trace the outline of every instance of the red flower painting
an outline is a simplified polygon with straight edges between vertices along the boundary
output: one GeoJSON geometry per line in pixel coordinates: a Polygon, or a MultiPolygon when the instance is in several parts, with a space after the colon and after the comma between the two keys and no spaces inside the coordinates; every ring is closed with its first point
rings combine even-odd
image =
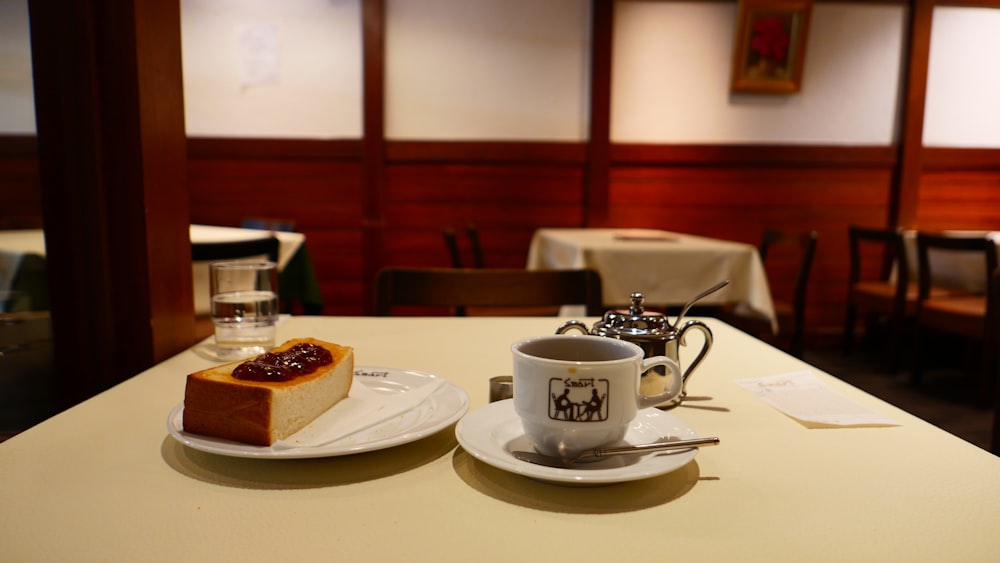
{"type": "Polygon", "coordinates": [[[765,59],[780,63],[786,62],[791,41],[789,22],[782,18],[774,16],[760,18],[754,24],[750,47],[752,51],[756,53],[759,59],[765,59]]]}
{"type": "Polygon", "coordinates": [[[805,51],[813,0],[739,0],[737,20],[736,40],[734,44],[731,90],[735,92],[786,93],[798,92],[800,88],[805,51]]]}

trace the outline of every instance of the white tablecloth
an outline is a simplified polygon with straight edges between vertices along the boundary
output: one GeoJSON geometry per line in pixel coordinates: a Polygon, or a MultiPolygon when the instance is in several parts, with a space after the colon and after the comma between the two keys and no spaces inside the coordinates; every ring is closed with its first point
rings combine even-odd
{"type": "MultiPolygon", "coordinates": [[[[215,364],[188,350],[0,445],[0,551],[6,561],[618,561],[623,560],[835,562],[858,561],[995,561],[1000,549],[1000,459],[714,319],[704,319],[715,335],[715,346],[688,385],[689,404],[670,411],[701,436],[719,436],[722,444],[701,450],[692,462],[666,475],[628,483],[585,488],[547,484],[500,470],[477,460],[457,444],[452,427],[418,441],[371,453],[305,460],[238,459],[191,450],[169,437],[166,416],[183,398],[186,374],[215,364]],[[809,428],[772,407],[734,381],[804,370],[813,371],[823,384],[865,408],[892,418],[899,426],[809,428]]],[[[471,413],[487,405],[489,377],[511,372],[510,344],[520,338],[553,332],[559,318],[460,318],[294,317],[278,329],[278,339],[310,336],[354,346],[358,364],[414,369],[442,376],[469,392],[471,413]]]]}
{"type": "Polygon", "coordinates": [[[776,323],[774,308],[765,271],[756,247],[747,244],[650,229],[537,229],[531,244],[527,267],[531,269],[554,269],[593,268],[601,274],[605,305],[628,305],[631,292],[643,292],[647,305],[682,305],[702,291],[726,279],[731,280],[728,286],[700,301],[700,305],[741,304],[776,323]]]}

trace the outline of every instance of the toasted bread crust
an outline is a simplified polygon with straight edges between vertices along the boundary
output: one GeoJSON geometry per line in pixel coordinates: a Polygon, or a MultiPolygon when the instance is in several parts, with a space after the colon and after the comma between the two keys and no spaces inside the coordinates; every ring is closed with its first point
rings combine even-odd
{"type": "Polygon", "coordinates": [[[353,376],[353,348],[309,338],[292,339],[270,351],[279,352],[301,343],[313,344],[328,349],[334,362],[311,373],[286,381],[277,382],[247,381],[232,377],[232,371],[246,359],[189,374],[186,383],[183,419],[184,431],[256,445],[267,446],[296,432],[347,395],[353,376]],[[287,412],[279,414],[274,411],[280,403],[282,409],[297,411],[293,419],[300,421],[289,426],[287,412]]]}

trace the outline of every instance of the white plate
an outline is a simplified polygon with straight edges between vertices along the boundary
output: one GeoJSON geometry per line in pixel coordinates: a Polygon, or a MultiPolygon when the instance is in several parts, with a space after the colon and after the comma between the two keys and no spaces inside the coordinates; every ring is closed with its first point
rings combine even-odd
{"type": "MultiPolygon", "coordinates": [[[[569,469],[547,467],[519,460],[511,455],[512,451],[521,450],[534,451],[525,435],[519,418],[515,413],[512,399],[492,403],[465,416],[456,427],[456,436],[462,447],[477,459],[500,469],[544,481],[584,485],[608,484],[648,478],[668,473],[686,465],[697,455],[697,448],[675,452],[654,452],[642,455],[615,456],[569,469]]],[[[652,408],[641,410],[627,432],[624,441],[630,444],[650,443],[665,439],[688,439],[697,437],[694,430],[674,415],[652,408]]]]}
{"type": "MultiPolygon", "coordinates": [[[[281,449],[251,445],[185,432],[183,428],[183,402],[174,407],[168,416],[167,429],[171,436],[181,443],[194,449],[227,456],[253,458],[307,458],[340,456],[383,449],[414,441],[435,433],[459,420],[467,411],[470,399],[464,390],[450,382],[446,383],[416,407],[398,417],[322,446],[281,449]]],[[[401,393],[428,383],[437,376],[417,371],[375,366],[355,366],[355,384],[360,383],[377,392],[390,394],[401,393]]],[[[308,425],[299,432],[311,431],[308,425]]]]}

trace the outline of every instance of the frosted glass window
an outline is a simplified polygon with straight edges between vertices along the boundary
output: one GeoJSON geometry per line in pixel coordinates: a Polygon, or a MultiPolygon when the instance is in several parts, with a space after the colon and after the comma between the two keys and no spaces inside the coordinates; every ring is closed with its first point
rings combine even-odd
{"type": "Polygon", "coordinates": [[[586,139],[589,78],[589,0],[388,0],[386,34],[386,136],[391,139],[512,140],[578,141],[586,139]]]}
{"type": "Polygon", "coordinates": [[[186,129],[189,136],[327,138],[359,138],[362,134],[362,61],[360,0],[181,0],[186,129]]]}
{"type": "Polygon", "coordinates": [[[1000,9],[980,8],[941,8],[934,9],[928,71],[923,140],[924,146],[970,148],[1000,148],[1000,71],[1000,9]]]}

